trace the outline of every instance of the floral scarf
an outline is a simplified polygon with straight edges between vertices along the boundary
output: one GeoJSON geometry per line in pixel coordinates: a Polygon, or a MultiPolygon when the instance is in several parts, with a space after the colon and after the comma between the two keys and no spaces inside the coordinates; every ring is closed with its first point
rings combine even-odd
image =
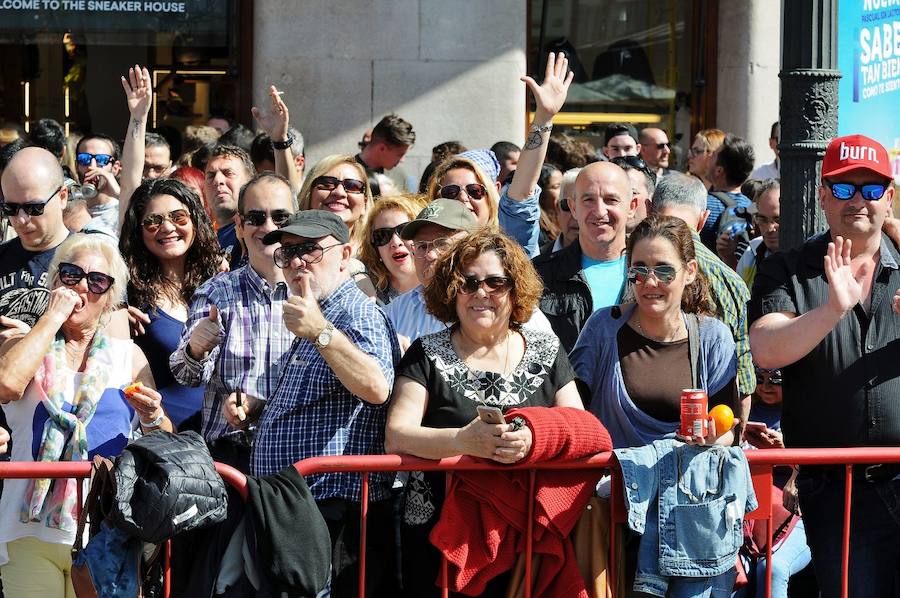
{"type": "MultiPolygon", "coordinates": [[[[67,358],[65,351],[65,340],[60,333],[51,345],[50,350],[35,374],[36,387],[49,416],[43,431],[37,462],[84,461],[88,458],[87,426],[91,420],[106,386],[112,366],[112,359],[108,340],[101,326],[96,333],[88,350],[84,373],[70,406],[66,404],[67,358]]],[[[21,518],[21,522],[44,522],[48,527],[74,532],[77,525],[76,509],[78,481],[73,479],[31,479],[26,489],[21,518]]]]}

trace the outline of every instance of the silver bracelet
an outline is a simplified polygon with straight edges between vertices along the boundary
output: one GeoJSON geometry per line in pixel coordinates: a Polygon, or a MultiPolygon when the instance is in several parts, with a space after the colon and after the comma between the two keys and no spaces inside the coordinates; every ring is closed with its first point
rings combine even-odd
{"type": "Polygon", "coordinates": [[[529,132],[532,133],[542,133],[546,132],[551,131],[553,127],[552,122],[542,126],[533,123],[530,125],[529,132]]]}
{"type": "Polygon", "coordinates": [[[160,426],[165,419],[165,414],[164,412],[158,417],[150,422],[145,422],[142,420],[140,420],[141,425],[148,428],[156,428],[160,426]]]}

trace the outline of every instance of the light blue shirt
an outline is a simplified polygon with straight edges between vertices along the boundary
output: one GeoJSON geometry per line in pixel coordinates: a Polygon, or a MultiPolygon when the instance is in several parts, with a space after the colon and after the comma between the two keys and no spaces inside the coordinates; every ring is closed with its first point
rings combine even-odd
{"type": "Polygon", "coordinates": [[[521,201],[511,199],[508,195],[508,185],[501,190],[498,213],[499,224],[503,232],[520,243],[530,257],[536,257],[539,253],[539,242],[540,230],[539,226],[540,216],[539,198],[541,191],[540,187],[535,185],[532,195],[521,201]]]}
{"type": "Polygon", "coordinates": [[[594,311],[620,303],[626,280],[626,258],[624,254],[618,259],[610,261],[602,261],[594,259],[582,254],[582,267],[583,275],[590,288],[594,311]]]}

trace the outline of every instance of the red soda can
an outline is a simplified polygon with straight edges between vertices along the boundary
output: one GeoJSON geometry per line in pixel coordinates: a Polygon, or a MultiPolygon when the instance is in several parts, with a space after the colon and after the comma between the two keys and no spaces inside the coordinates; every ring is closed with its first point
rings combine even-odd
{"type": "Polygon", "coordinates": [[[680,428],[679,432],[682,436],[705,437],[708,435],[708,415],[707,411],[708,403],[708,399],[706,391],[702,389],[683,389],[681,393],[680,422],[680,428]]]}

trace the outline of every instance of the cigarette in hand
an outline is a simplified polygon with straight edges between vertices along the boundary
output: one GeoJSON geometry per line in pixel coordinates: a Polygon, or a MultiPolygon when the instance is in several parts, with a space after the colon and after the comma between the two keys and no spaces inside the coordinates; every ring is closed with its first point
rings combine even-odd
{"type": "Polygon", "coordinates": [[[236,392],[236,398],[237,414],[240,421],[245,421],[246,415],[243,408],[242,401],[242,394],[239,388],[236,392]]]}

